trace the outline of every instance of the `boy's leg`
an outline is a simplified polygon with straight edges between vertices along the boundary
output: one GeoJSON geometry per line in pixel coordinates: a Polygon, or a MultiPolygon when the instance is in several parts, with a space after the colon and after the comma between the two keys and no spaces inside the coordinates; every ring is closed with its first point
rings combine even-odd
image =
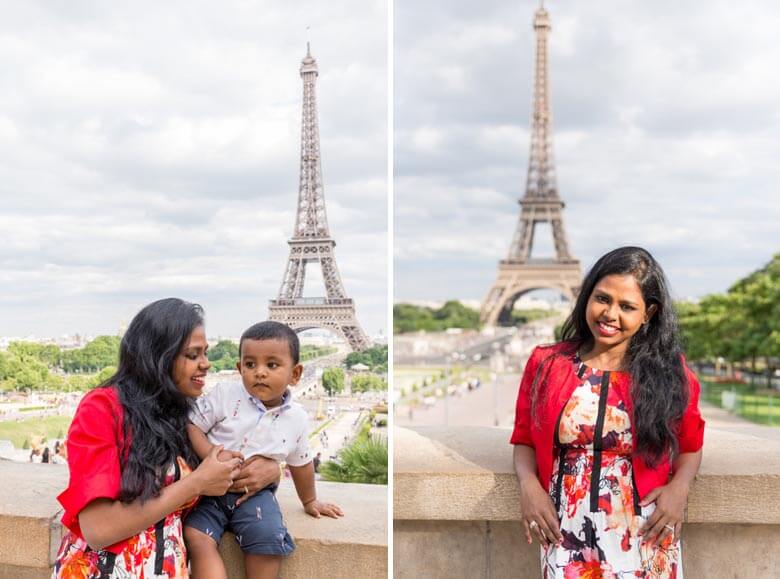
{"type": "MultiPolygon", "coordinates": [[[[278,555],[259,555],[245,554],[244,561],[245,559],[246,575],[246,579],[277,579],[281,565],[282,556],[278,555]]],[[[198,579],[197,574],[192,579],[198,579]]]]}
{"type": "Polygon", "coordinates": [[[231,518],[231,527],[244,554],[247,579],[277,579],[283,557],[290,554],[295,548],[294,542],[287,531],[273,488],[269,487],[258,492],[235,509],[231,518]]]}
{"type": "Polygon", "coordinates": [[[184,537],[191,565],[193,579],[227,579],[226,571],[218,549],[219,542],[228,523],[228,515],[226,511],[226,497],[204,496],[193,511],[188,514],[184,521],[184,537]]]}
{"type": "Polygon", "coordinates": [[[193,527],[186,526],[184,529],[184,534],[190,560],[191,568],[191,575],[193,579],[228,579],[223,561],[219,553],[217,543],[214,538],[203,532],[193,527]]]}

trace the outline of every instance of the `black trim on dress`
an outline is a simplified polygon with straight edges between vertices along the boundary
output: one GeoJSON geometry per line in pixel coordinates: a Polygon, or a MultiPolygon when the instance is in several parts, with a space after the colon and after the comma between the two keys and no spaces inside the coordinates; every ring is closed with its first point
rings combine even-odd
{"type": "Polygon", "coordinates": [[[598,512],[599,490],[603,441],[603,432],[607,403],[609,384],[610,371],[604,371],[601,382],[599,397],[598,411],[594,435],[594,455],[592,472],[591,477],[590,502],[590,512],[598,512]]]}

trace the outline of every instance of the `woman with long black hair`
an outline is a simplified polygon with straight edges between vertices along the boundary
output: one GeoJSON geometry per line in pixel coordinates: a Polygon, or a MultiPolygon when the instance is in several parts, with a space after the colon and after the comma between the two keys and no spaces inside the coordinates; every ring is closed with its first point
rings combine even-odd
{"type": "Polygon", "coordinates": [[[54,577],[71,578],[148,577],[155,576],[188,577],[186,555],[181,522],[182,512],[193,505],[199,495],[222,495],[237,484],[261,488],[279,478],[276,463],[259,461],[247,471],[238,469],[238,459],[222,462],[217,459],[218,447],[199,465],[186,436],[187,415],[191,400],[200,395],[209,366],[202,308],[174,297],[154,302],[141,310],[133,319],[121,341],[118,370],[107,382],[85,395],[76,412],[67,438],[70,485],[58,498],[65,510],[62,521],[67,528],[54,567],[54,577]]]}
{"type": "Polygon", "coordinates": [[[586,276],[573,310],[563,326],[560,343],[535,348],[527,362],[518,395],[513,438],[515,467],[520,484],[523,523],[528,543],[536,536],[542,547],[542,574],[545,579],[588,576],[668,578],[683,576],[679,540],[688,491],[700,464],[704,424],[698,409],[699,383],[684,361],[675,312],[662,268],[645,249],[624,246],[601,257],[586,276]]]}

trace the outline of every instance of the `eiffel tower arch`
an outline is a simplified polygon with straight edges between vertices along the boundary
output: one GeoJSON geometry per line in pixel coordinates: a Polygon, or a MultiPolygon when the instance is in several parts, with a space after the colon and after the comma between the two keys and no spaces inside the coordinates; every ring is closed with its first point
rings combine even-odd
{"type": "Polygon", "coordinates": [[[501,260],[497,277],[483,302],[480,317],[482,322],[489,326],[510,324],[512,309],[516,300],[526,293],[538,289],[554,289],[570,299],[576,297],[581,281],[581,264],[570,252],[564,226],[563,215],[564,204],[557,190],[552,144],[552,119],[549,92],[548,57],[547,40],[551,28],[549,15],[542,4],[535,14],[533,25],[536,37],[536,53],[531,141],[525,196],[520,200],[521,211],[507,259],[501,260]],[[544,223],[549,224],[552,230],[555,255],[552,259],[533,258],[533,244],[536,227],[544,223]]]}
{"type": "Polygon", "coordinates": [[[303,81],[303,94],[300,175],[296,220],[293,235],[288,241],[290,251],[285,272],[277,298],[269,302],[269,320],[283,322],[298,331],[316,328],[328,329],[342,335],[354,352],[371,346],[357,319],[353,300],[347,296],[335,259],[335,241],[330,235],[326,213],[320,154],[320,144],[316,100],[316,83],[318,68],[307,42],[307,53],[301,63],[300,74],[303,81]],[[326,295],[322,297],[303,297],[307,267],[316,263],[321,269],[326,295]]]}

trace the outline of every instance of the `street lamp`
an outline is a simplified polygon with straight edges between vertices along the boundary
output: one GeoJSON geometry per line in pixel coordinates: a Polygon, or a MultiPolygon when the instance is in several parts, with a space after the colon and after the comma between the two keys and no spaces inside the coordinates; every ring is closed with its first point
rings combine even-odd
{"type": "Polygon", "coordinates": [[[493,383],[494,426],[499,426],[499,408],[498,380],[499,372],[503,371],[504,361],[500,351],[500,345],[498,342],[494,342],[492,346],[494,350],[490,358],[491,376],[493,383]]]}
{"type": "Polygon", "coordinates": [[[447,357],[448,371],[444,386],[444,408],[445,412],[444,421],[445,426],[449,426],[449,385],[451,382],[454,375],[454,365],[456,361],[465,356],[457,352],[452,352],[447,357]]]}

